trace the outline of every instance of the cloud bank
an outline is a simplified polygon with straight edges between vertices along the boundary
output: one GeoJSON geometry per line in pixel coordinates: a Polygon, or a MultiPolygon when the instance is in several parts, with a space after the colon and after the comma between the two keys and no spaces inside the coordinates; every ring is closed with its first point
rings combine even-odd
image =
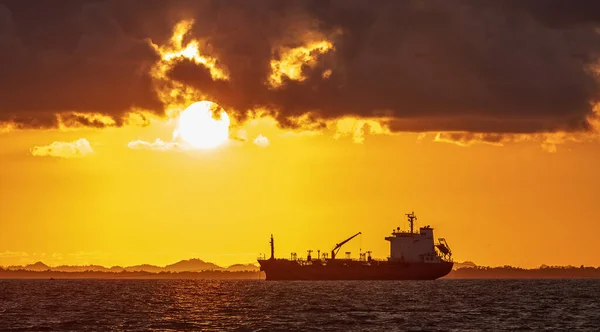
{"type": "Polygon", "coordinates": [[[540,1],[417,0],[397,1],[315,0],[293,1],[264,0],[249,2],[240,1],[66,0],[59,4],[30,0],[0,0],[0,83],[0,122],[9,122],[21,127],[59,127],[56,114],[71,114],[67,122],[97,127],[122,125],[124,115],[132,109],[142,109],[162,116],[172,103],[161,92],[190,89],[194,96],[214,101],[243,121],[247,111],[259,108],[269,109],[283,126],[297,126],[296,118],[308,115],[316,121],[349,117],[387,119],[386,126],[393,131],[460,131],[478,133],[523,133],[588,131],[593,106],[598,100],[597,66],[600,47],[600,3],[584,0],[571,3],[556,0],[540,1]],[[184,46],[193,40],[195,44],[180,55],[169,58],[170,66],[157,69],[155,65],[166,54],[161,46],[174,42],[184,46]],[[188,32],[177,40],[170,40],[174,27],[184,20],[189,20],[188,32]]]}
{"type": "Polygon", "coordinates": [[[31,149],[31,154],[34,156],[44,156],[64,158],[76,158],[83,157],[87,155],[93,154],[94,152],[89,142],[84,138],[71,142],[54,142],[49,145],[45,146],[36,146],[31,149]]]}
{"type": "Polygon", "coordinates": [[[153,142],[149,142],[141,140],[137,140],[129,142],[128,145],[129,148],[137,150],[155,150],[162,151],[179,150],[183,149],[182,145],[178,142],[166,142],[158,138],[153,142]]]}

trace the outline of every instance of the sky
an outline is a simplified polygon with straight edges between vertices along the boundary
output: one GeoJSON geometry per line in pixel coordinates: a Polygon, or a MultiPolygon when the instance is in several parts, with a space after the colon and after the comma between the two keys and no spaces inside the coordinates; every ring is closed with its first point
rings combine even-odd
{"type": "Polygon", "coordinates": [[[389,255],[389,243],[383,239],[395,228],[408,229],[405,213],[416,212],[418,226],[432,225],[435,237],[446,238],[456,261],[472,261],[480,265],[535,267],[547,265],[600,266],[595,243],[599,231],[597,198],[600,193],[600,117],[598,79],[600,4],[588,0],[567,5],[561,1],[340,1],[157,1],[67,0],[55,3],[26,0],[0,0],[0,266],[44,262],[50,265],[98,264],[103,265],[167,264],[195,257],[223,265],[255,262],[258,255],[269,254],[269,235],[274,234],[277,257],[305,256],[308,249],[329,252],[335,244],[360,231],[360,235],[342,248],[357,257],[360,250],[382,259],[389,255]]]}

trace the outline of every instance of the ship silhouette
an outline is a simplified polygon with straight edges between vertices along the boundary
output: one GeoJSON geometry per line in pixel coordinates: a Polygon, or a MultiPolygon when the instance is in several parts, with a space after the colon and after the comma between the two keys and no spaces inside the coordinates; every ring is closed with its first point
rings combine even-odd
{"type": "Polygon", "coordinates": [[[337,254],[343,245],[363,233],[359,232],[339,243],[332,249],[330,258],[327,253],[321,254],[319,250],[316,260],[311,256],[312,250],[308,250],[306,259],[299,258],[293,252],[290,259],[275,258],[275,249],[273,235],[271,235],[270,245],[271,253],[270,258],[259,258],[260,270],[265,272],[266,280],[433,280],[445,276],[451,271],[453,266],[452,253],[445,239],[439,237],[437,245],[434,241],[433,230],[430,226],[420,227],[418,232],[414,232],[414,222],[417,218],[413,212],[406,215],[411,229],[405,232],[398,227],[390,236],[384,238],[390,242],[390,256],[385,259],[372,259],[370,251],[361,253],[358,260],[350,258],[348,251],[345,258],[338,258],[337,254]]]}

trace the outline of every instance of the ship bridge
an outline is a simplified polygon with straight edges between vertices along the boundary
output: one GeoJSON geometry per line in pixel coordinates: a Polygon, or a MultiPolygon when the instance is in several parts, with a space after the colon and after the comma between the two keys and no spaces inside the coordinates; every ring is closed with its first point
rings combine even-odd
{"type": "Polygon", "coordinates": [[[410,231],[407,232],[401,231],[399,227],[393,231],[391,236],[385,237],[385,240],[390,241],[390,261],[400,261],[410,263],[433,263],[438,262],[442,259],[435,250],[436,246],[445,256],[450,255],[450,251],[446,243],[442,243],[442,238],[437,246],[434,242],[433,229],[428,225],[424,227],[420,227],[418,232],[413,232],[414,222],[417,218],[414,213],[406,214],[410,225],[410,231]]]}

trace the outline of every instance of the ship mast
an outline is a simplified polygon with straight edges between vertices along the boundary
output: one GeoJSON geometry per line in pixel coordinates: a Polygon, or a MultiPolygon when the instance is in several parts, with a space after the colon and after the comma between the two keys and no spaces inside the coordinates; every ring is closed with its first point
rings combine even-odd
{"type": "Polygon", "coordinates": [[[417,218],[414,213],[414,211],[412,213],[406,214],[406,217],[407,215],[410,226],[410,233],[413,233],[413,230],[414,220],[417,220],[417,218]]]}
{"type": "Polygon", "coordinates": [[[270,259],[274,259],[274,241],[273,236],[271,233],[270,246],[271,251],[271,255],[270,259]]]}

